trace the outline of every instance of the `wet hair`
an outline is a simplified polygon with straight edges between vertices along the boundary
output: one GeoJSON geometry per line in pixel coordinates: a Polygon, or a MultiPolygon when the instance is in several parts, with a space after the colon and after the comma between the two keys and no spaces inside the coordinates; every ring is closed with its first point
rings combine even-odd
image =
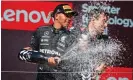
{"type": "Polygon", "coordinates": [[[104,15],[108,17],[109,15],[106,10],[100,9],[95,9],[91,10],[88,14],[89,16],[89,20],[93,18],[98,19],[100,15],[100,14],[104,13],[104,15]]]}

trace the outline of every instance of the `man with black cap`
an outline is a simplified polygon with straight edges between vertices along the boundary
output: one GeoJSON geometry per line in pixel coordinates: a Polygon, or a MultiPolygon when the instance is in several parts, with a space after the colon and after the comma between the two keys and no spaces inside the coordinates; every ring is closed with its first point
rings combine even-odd
{"type": "Polygon", "coordinates": [[[42,26],[37,29],[33,34],[31,41],[31,47],[26,47],[21,50],[19,54],[19,58],[20,60],[34,63],[38,63],[39,64],[38,69],[37,80],[56,80],[55,75],[54,77],[53,72],[55,73],[59,70],[58,65],[60,61],[60,57],[64,54],[66,50],[74,41],[76,37],[74,34],[70,34],[70,33],[67,29],[68,26],[70,22],[72,17],[77,15],[77,12],[74,12],[68,4],[61,4],[56,7],[51,16],[54,18],[54,22],[53,25],[49,26],[42,26]]]}

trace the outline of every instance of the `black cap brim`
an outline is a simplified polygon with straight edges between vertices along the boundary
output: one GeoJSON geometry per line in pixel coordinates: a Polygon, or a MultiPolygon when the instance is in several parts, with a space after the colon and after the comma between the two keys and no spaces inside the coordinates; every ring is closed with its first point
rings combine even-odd
{"type": "MultiPolygon", "coordinates": [[[[74,11],[70,13],[59,12],[62,13],[69,17],[76,16],[78,16],[78,13],[75,11],[74,11]]],[[[53,11],[51,14],[51,17],[54,17],[55,13],[53,11]]]]}
{"type": "Polygon", "coordinates": [[[78,13],[74,11],[70,13],[64,13],[67,17],[78,16],[78,13]]]}
{"type": "Polygon", "coordinates": [[[74,16],[78,16],[78,13],[75,11],[74,10],[71,14],[74,16]]]}

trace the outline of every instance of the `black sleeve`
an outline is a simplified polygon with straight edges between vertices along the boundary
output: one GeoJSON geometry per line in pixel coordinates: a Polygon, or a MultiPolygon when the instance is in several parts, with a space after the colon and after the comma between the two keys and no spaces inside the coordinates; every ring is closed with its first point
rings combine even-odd
{"type": "Polygon", "coordinates": [[[38,52],[39,48],[39,39],[38,30],[36,30],[32,35],[30,45],[31,46],[33,50],[37,50],[38,52]]]}
{"type": "Polygon", "coordinates": [[[33,50],[20,49],[22,50],[20,51],[18,56],[20,60],[28,62],[39,63],[44,63],[48,62],[48,58],[50,57],[46,57],[46,55],[40,52],[33,50]]]}

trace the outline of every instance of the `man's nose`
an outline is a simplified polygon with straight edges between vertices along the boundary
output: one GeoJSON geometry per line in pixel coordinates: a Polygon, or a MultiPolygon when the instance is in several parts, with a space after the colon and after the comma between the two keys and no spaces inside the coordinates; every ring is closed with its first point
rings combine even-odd
{"type": "Polygon", "coordinates": [[[72,19],[70,18],[66,18],[70,21],[72,19]]]}

